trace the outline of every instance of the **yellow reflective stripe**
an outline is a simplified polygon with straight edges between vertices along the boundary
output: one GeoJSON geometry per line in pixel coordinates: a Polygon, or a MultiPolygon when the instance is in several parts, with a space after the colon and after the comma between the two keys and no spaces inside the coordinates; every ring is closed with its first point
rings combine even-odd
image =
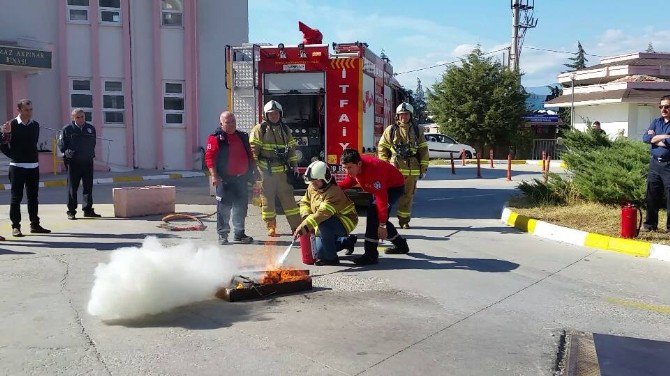
{"type": "Polygon", "coordinates": [[[290,161],[297,161],[298,159],[298,157],[296,156],[292,156],[294,157],[290,157],[289,160],[290,161]]]}
{"type": "Polygon", "coordinates": [[[340,219],[345,228],[345,230],[349,233],[353,231],[355,227],[355,225],[351,219],[345,216],[339,216],[338,218],[340,219]]]}
{"type": "Polygon", "coordinates": [[[345,208],[341,213],[343,214],[347,214],[355,211],[355,204],[351,204],[346,207],[345,208]]]}
{"type": "Polygon", "coordinates": [[[301,210],[297,207],[295,208],[289,209],[285,209],[284,211],[285,215],[289,216],[292,215],[299,215],[300,211],[301,210]]]}
{"type": "Polygon", "coordinates": [[[325,210],[331,213],[331,215],[332,215],[336,214],[337,211],[336,210],[333,206],[325,202],[322,202],[319,207],[319,209],[325,210]]]}
{"type": "Polygon", "coordinates": [[[306,222],[313,228],[314,228],[318,227],[318,223],[314,220],[312,216],[310,216],[306,218],[306,222]]]}
{"type": "Polygon", "coordinates": [[[411,216],[411,214],[410,212],[406,212],[398,210],[397,212],[397,216],[400,217],[407,218],[411,216]]]}
{"type": "Polygon", "coordinates": [[[429,165],[429,162],[427,161],[421,161],[420,164],[423,165],[429,165]]]}
{"type": "Polygon", "coordinates": [[[390,147],[393,147],[389,144],[385,142],[381,141],[380,141],[378,145],[379,148],[384,147],[392,148],[390,147]]]}
{"type": "Polygon", "coordinates": [[[420,148],[429,146],[427,144],[427,142],[421,142],[423,143],[419,143],[418,147],[420,148]]]}
{"type": "Polygon", "coordinates": [[[274,212],[266,212],[262,211],[261,214],[262,219],[273,219],[276,217],[276,213],[274,212]]]}

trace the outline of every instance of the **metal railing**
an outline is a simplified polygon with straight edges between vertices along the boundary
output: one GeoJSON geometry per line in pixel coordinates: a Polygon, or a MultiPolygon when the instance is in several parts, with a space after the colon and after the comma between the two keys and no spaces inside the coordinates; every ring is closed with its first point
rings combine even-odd
{"type": "Polygon", "coordinates": [[[552,159],[556,160],[559,156],[559,150],[556,139],[534,139],[533,142],[533,148],[531,158],[537,160],[542,159],[543,152],[546,152],[546,156],[551,156],[552,159]]]}

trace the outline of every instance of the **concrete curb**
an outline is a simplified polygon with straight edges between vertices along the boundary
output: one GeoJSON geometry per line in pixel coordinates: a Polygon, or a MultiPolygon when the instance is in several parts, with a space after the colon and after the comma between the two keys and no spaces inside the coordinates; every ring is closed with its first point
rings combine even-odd
{"type": "MultiPolygon", "coordinates": [[[[153,175],[148,175],[144,176],[138,175],[129,175],[101,178],[97,178],[93,180],[93,184],[95,185],[130,182],[137,182],[159,180],[169,180],[185,178],[202,177],[206,176],[205,172],[187,171],[181,171],[172,173],[153,175]]],[[[38,184],[40,188],[49,187],[63,187],[67,185],[67,179],[60,179],[58,180],[52,180],[42,181],[38,184]]],[[[0,190],[11,190],[11,184],[0,184],[0,190]]]]}
{"type": "Polygon", "coordinates": [[[639,257],[651,258],[664,261],[670,261],[670,246],[630,239],[625,239],[599,234],[586,232],[552,224],[521,215],[511,210],[507,207],[504,207],[501,217],[501,221],[505,224],[536,236],[548,239],[567,243],[575,245],[621,253],[639,257]]]}
{"type": "MultiPolygon", "coordinates": [[[[513,165],[538,165],[538,166],[542,164],[542,160],[512,160],[511,163],[513,165]]],[[[563,168],[566,167],[565,163],[561,160],[552,160],[550,165],[554,166],[558,163],[559,166],[563,168]]],[[[508,161],[506,160],[495,160],[494,158],[493,165],[506,165],[508,161]]],[[[490,159],[480,159],[480,164],[483,166],[490,164],[490,159]]],[[[449,165],[449,160],[438,159],[442,162],[435,164],[438,165],[449,165]]],[[[476,164],[476,159],[466,159],[466,164],[476,164]]],[[[454,159],[454,161],[457,166],[462,164],[461,159],[454,159]]]]}

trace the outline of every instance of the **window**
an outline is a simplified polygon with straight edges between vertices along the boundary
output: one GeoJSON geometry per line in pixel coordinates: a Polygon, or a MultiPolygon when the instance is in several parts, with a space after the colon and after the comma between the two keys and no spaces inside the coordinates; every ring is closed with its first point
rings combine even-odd
{"type": "Polygon", "coordinates": [[[106,23],[112,23],[120,24],[121,20],[120,0],[99,0],[100,17],[100,21],[106,23]]]}
{"type": "Polygon", "coordinates": [[[77,78],[71,79],[70,90],[70,104],[71,108],[80,108],[84,109],[86,121],[91,122],[92,120],[92,110],[93,104],[90,79],[84,79],[77,78]]]}
{"type": "Polygon", "coordinates": [[[88,23],[89,0],[67,0],[67,13],[68,21],[74,23],[88,23]]]}
{"type": "Polygon", "coordinates": [[[166,82],[164,85],[164,91],[163,96],[164,102],[163,106],[164,110],[164,124],[169,127],[172,126],[179,126],[183,124],[184,108],[184,102],[183,83],[179,82],[166,82]]]}
{"type": "Polygon", "coordinates": [[[161,15],[162,25],[164,26],[181,27],[183,24],[183,4],[182,0],[161,0],[161,15]]]}
{"type": "Polygon", "coordinates": [[[124,122],[124,102],[123,85],[122,81],[112,81],[104,80],[103,101],[103,119],[105,124],[117,124],[122,125],[124,122]]]}

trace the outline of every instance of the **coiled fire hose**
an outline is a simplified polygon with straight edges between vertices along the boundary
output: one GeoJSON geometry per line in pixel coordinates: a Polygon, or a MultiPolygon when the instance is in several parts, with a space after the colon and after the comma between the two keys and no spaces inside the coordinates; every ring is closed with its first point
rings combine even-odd
{"type": "Polygon", "coordinates": [[[194,215],[183,213],[174,213],[167,215],[162,218],[163,223],[158,225],[159,228],[164,228],[170,231],[203,231],[208,227],[202,223],[201,218],[207,218],[217,213],[213,212],[214,213],[199,215],[194,215]],[[178,225],[170,222],[176,220],[189,220],[197,223],[193,225],[178,225]]]}

